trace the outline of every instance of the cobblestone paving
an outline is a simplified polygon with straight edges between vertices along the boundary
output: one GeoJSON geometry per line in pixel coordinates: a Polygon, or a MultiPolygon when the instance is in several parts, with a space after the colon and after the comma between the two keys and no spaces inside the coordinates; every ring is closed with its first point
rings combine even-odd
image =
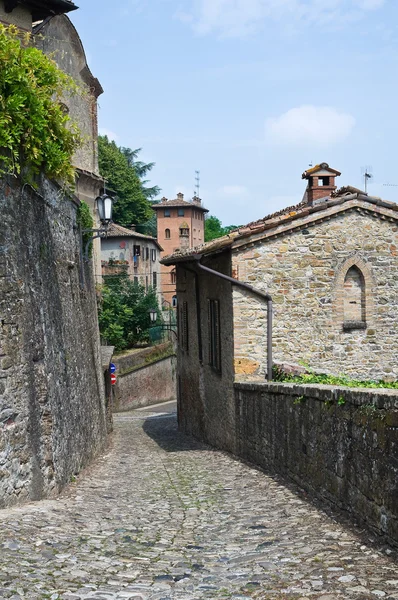
{"type": "Polygon", "coordinates": [[[265,599],[398,599],[398,567],[395,551],[372,543],[369,534],[362,536],[320,511],[277,481],[221,452],[214,451],[177,433],[174,417],[152,417],[137,412],[116,417],[112,448],[59,498],[0,512],[0,598],[23,598],[136,600],[265,599]]]}

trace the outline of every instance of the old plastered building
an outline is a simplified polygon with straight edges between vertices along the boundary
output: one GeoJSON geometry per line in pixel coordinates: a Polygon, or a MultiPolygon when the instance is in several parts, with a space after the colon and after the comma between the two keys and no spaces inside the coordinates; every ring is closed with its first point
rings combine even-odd
{"type": "MultiPolygon", "coordinates": [[[[98,79],[94,77],[88,66],[84,49],[79,34],[70,19],[65,14],[59,15],[54,14],[35,24],[33,30],[35,46],[54,59],[59,67],[80,85],[84,93],[66,97],[64,101],[64,107],[73,121],[77,123],[83,139],[81,147],[77,149],[73,158],[73,163],[77,173],[75,193],[79,199],[86,202],[89,206],[95,222],[93,227],[99,227],[99,219],[95,199],[104,192],[104,179],[100,177],[98,163],[98,97],[103,93],[103,89],[98,79]]],[[[97,283],[101,281],[101,250],[100,239],[95,239],[93,246],[94,269],[97,283]]],[[[64,1],[63,4],[71,4],[64,1]]]]}
{"type": "Polygon", "coordinates": [[[398,275],[398,206],[394,203],[371,197],[359,190],[349,187],[336,190],[334,178],[340,174],[324,163],[302,174],[309,184],[301,203],[241,228],[194,250],[176,253],[164,259],[165,265],[176,267],[180,333],[178,360],[180,418],[187,428],[197,432],[203,428],[207,431],[206,438],[217,442],[217,428],[221,419],[226,428],[234,419],[232,396],[233,382],[239,379],[258,381],[265,379],[267,372],[267,302],[262,298],[203,269],[203,266],[250,285],[256,290],[271,296],[273,303],[272,349],[274,362],[304,364],[314,369],[364,379],[398,379],[398,324],[396,319],[398,275]]]}
{"type": "MultiPolygon", "coordinates": [[[[185,201],[183,193],[178,193],[176,199],[172,200],[168,200],[164,197],[160,203],[151,205],[156,212],[157,218],[157,223],[158,239],[163,248],[162,256],[170,255],[177,250],[183,251],[204,243],[204,230],[205,214],[209,211],[203,207],[201,199],[195,196],[190,202],[185,201]]],[[[162,294],[167,303],[172,304],[176,294],[176,276],[174,267],[162,266],[160,284],[162,294]]]]}
{"type": "Polygon", "coordinates": [[[126,272],[131,280],[135,281],[144,287],[147,292],[151,286],[158,295],[159,306],[161,301],[159,280],[160,274],[160,254],[162,248],[155,238],[136,232],[135,229],[131,229],[112,223],[109,229],[107,238],[101,240],[102,276],[112,276],[120,274],[122,272],[126,272]]]}

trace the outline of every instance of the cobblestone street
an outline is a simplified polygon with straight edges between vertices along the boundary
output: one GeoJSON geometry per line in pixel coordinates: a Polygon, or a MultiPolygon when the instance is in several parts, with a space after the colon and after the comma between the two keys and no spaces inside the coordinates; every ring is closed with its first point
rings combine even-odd
{"type": "Polygon", "coordinates": [[[0,552],[0,598],[13,598],[78,600],[83,598],[152,600],[247,599],[315,599],[320,600],[398,598],[398,566],[395,552],[387,547],[371,543],[369,533],[356,532],[328,516],[273,478],[220,452],[214,451],[176,432],[175,416],[153,416],[136,411],[115,417],[115,430],[109,451],[58,498],[0,512],[1,525],[0,552]]]}

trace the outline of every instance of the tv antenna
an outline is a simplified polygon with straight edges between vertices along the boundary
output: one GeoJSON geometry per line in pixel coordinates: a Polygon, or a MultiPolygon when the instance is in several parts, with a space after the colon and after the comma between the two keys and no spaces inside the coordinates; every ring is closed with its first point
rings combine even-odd
{"type": "Polygon", "coordinates": [[[398,187],[398,184],[386,183],[381,185],[384,185],[382,186],[393,187],[398,187]]]}
{"type": "Polygon", "coordinates": [[[365,194],[366,192],[367,194],[368,184],[373,177],[372,171],[372,167],[369,165],[368,165],[362,168],[362,175],[364,179],[365,194]]]}
{"type": "Polygon", "coordinates": [[[195,172],[195,189],[194,193],[195,197],[200,198],[200,172],[201,171],[197,170],[195,172]]]}

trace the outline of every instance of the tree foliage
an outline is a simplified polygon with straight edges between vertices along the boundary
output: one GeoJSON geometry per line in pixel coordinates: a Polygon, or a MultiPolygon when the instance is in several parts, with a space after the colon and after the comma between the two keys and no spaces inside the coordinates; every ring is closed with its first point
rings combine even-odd
{"type": "MultiPolygon", "coordinates": [[[[132,224],[141,225],[147,224],[154,215],[149,200],[159,193],[158,186],[146,187],[147,180],[143,179],[153,167],[153,163],[146,164],[136,160],[140,149],[136,150],[118,147],[114,141],[110,141],[107,136],[99,136],[99,167],[101,175],[107,180],[108,186],[117,193],[117,201],[114,206],[114,221],[127,227],[132,224]]],[[[145,232],[140,228],[140,232],[145,232]]]]}
{"type": "Polygon", "coordinates": [[[117,276],[104,277],[104,285],[101,290],[101,299],[99,305],[99,322],[101,335],[108,344],[115,346],[118,351],[131,347],[139,342],[145,342],[149,340],[150,317],[148,312],[152,307],[160,313],[156,293],[151,287],[147,293],[141,285],[130,280],[127,274],[122,274],[117,276]]]}
{"type": "Polygon", "coordinates": [[[223,227],[221,221],[217,217],[213,216],[208,216],[205,220],[205,242],[207,242],[220,237],[226,235],[231,231],[239,227],[234,225],[223,227]]]}
{"type": "Polygon", "coordinates": [[[72,156],[81,142],[79,130],[64,111],[62,100],[65,94],[82,93],[72,79],[58,68],[56,63],[37,49],[30,46],[30,35],[25,35],[21,40],[19,30],[13,26],[5,27],[0,24],[0,175],[7,173],[19,174],[23,168],[30,177],[43,171],[48,177],[62,179],[70,184],[74,184],[74,170],[72,166],[72,156]]]}

